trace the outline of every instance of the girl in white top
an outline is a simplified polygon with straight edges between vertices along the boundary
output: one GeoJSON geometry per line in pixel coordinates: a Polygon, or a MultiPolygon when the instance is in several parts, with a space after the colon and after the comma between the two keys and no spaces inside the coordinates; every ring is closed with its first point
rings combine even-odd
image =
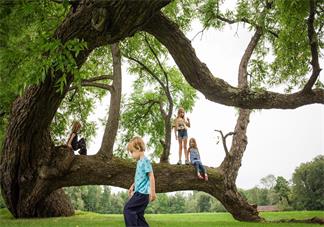
{"type": "Polygon", "coordinates": [[[179,165],[182,164],[181,159],[182,153],[182,149],[184,150],[185,158],[185,164],[189,165],[190,164],[188,156],[187,145],[188,134],[187,130],[189,126],[190,128],[190,122],[189,118],[186,118],[185,120],[185,112],[183,108],[181,106],[178,111],[178,114],[176,120],[175,118],[174,127],[175,125],[174,129],[176,141],[177,139],[179,143],[179,160],[177,164],[179,165]]]}

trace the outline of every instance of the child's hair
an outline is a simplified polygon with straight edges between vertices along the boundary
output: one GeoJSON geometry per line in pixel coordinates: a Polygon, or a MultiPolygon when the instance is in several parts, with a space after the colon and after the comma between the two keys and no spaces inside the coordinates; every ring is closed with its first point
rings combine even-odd
{"type": "Polygon", "coordinates": [[[132,149],[140,150],[138,151],[144,152],[145,150],[145,146],[144,142],[142,138],[138,136],[136,136],[132,138],[129,142],[127,146],[127,150],[131,152],[134,150],[132,149]]]}
{"type": "Polygon", "coordinates": [[[74,121],[72,127],[72,133],[77,133],[81,127],[81,123],[78,121],[74,121]]]}
{"type": "MultiPolygon", "coordinates": [[[[180,112],[185,112],[184,108],[182,107],[181,106],[178,110],[177,118],[181,117],[180,116],[180,112]]],[[[183,118],[184,118],[184,117],[183,116],[183,118]]]]}
{"type": "Polygon", "coordinates": [[[197,147],[197,143],[195,139],[196,138],[190,138],[189,143],[189,147],[191,148],[199,149],[197,147]],[[191,146],[191,140],[194,144],[192,147],[191,146]]]}

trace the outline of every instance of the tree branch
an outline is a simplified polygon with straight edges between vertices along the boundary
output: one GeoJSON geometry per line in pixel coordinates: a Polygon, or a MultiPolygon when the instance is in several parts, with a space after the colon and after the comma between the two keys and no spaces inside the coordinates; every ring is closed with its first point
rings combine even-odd
{"type": "Polygon", "coordinates": [[[302,93],[310,93],[312,88],[320,74],[321,69],[319,63],[318,42],[318,38],[316,32],[314,28],[315,12],[316,6],[316,2],[315,0],[311,0],[309,1],[310,5],[309,16],[307,21],[308,31],[308,36],[311,52],[312,59],[311,60],[312,69],[312,73],[310,78],[304,87],[302,91],[302,93]]]}
{"type": "Polygon", "coordinates": [[[172,22],[161,13],[158,13],[145,25],[144,30],[155,36],[161,43],[165,45],[174,59],[182,73],[191,86],[203,93],[208,100],[226,105],[249,109],[269,109],[273,108],[286,109],[293,109],[307,104],[320,103],[324,104],[324,89],[313,89],[311,94],[306,94],[299,92],[288,94],[284,94],[268,91],[255,91],[233,87],[223,80],[219,78],[214,77],[206,65],[198,59],[190,42],[180,30],[176,24],[172,22]]]}
{"type": "Polygon", "coordinates": [[[158,57],[152,46],[150,44],[145,34],[144,33],[144,37],[145,41],[149,48],[151,52],[154,56],[157,62],[165,77],[166,81],[166,88],[168,88],[169,84],[168,75],[165,70],[158,57]]]}
{"type": "MultiPolygon", "coordinates": [[[[82,81],[81,82],[81,86],[84,87],[94,87],[104,89],[110,91],[112,90],[112,86],[105,84],[94,82],[89,82],[85,80],[84,80],[82,81]]],[[[73,87],[69,88],[69,92],[70,91],[77,89],[77,86],[71,86],[73,87]]]]}
{"type": "Polygon", "coordinates": [[[166,88],[164,84],[160,79],[158,76],[156,76],[154,72],[147,66],[142,62],[139,60],[130,56],[126,55],[123,55],[127,58],[137,63],[138,64],[147,72],[155,79],[157,80],[157,81],[164,90],[166,90],[166,88]]]}
{"type": "MultiPolygon", "coordinates": [[[[237,20],[233,20],[223,17],[219,15],[217,15],[216,18],[220,20],[229,24],[232,24],[241,22],[249,24],[256,28],[259,27],[259,26],[254,23],[253,23],[246,18],[242,18],[237,20]]],[[[273,30],[265,29],[263,27],[264,31],[268,32],[274,36],[274,37],[278,38],[279,37],[278,33],[280,32],[271,31],[273,30]]]]}
{"type": "Polygon", "coordinates": [[[222,138],[222,142],[226,156],[229,155],[229,154],[226,142],[226,138],[231,135],[235,135],[235,134],[234,132],[230,132],[228,133],[224,136],[223,132],[220,130],[214,130],[218,132],[219,132],[222,138]]]}
{"type": "Polygon", "coordinates": [[[239,66],[238,81],[238,87],[241,88],[247,89],[248,87],[247,73],[247,69],[248,63],[253,53],[253,52],[257,45],[259,40],[260,40],[262,34],[262,30],[261,27],[257,27],[255,33],[251,39],[245,51],[243,57],[242,55],[241,61],[239,66]]]}
{"type": "Polygon", "coordinates": [[[113,76],[111,75],[101,75],[103,76],[94,77],[82,80],[88,82],[93,82],[101,80],[113,80],[113,76]]]}

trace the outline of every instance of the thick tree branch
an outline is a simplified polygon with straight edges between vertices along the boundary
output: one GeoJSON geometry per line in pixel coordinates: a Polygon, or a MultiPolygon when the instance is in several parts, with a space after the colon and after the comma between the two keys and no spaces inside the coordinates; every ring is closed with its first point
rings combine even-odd
{"type": "Polygon", "coordinates": [[[318,43],[318,39],[314,26],[315,14],[316,4],[316,0],[311,0],[309,1],[310,5],[309,16],[307,21],[308,31],[308,38],[310,46],[312,59],[311,60],[312,69],[312,73],[310,78],[304,87],[302,92],[305,93],[310,93],[312,88],[320,74],[321,69],[319,63],[318,43]]]}
{"type": "MultiPolygon", "coordinates": [[[[102,159],[96,156],[90,156],[86,157],[82,156],[75,156],[71,167],[68,173],[58,179],[53,181],[53,189],[70,186],[93,185],[108,185],[115,186],[127,189],[132,183],[135,172],[136,165],[135,162],[114,157],[110,160],[102,159]]],[[[194,166],[181,166],[166,164],[153,164],[154,173],[156,180],[156,188],[157,192],[169,192],[183,190],[197,190],[204,191],[208,193],[215,192],[220,188],[223,177],[217,168],[207,168],[209,175],[209,183],[203,182],[196,178],[194,166]]],[[[50,180],[52,176],[44,174],[42,178],[50,180]]]]}
{"type": "Polygon", "coordinates": [[[165,45],[174,59],[184,76],[191,86],[203,93],[207,99],[225,105],[251,109],[269,109],[273,108],[286,109],[293,109],[307,104],[320,103],[324,104],[324,89],[314,89],[311,95],[298,92],[291,94],[284,94],[268,91],[255,91],[237,88],[230,85],[223,80],[215,77],[212,74],[205,64],[198,59],[190,42],[180,30],[177,25],[160,13],[157,13],[144,28],[144,30],[155,36],[161,43],[165,45]]]}

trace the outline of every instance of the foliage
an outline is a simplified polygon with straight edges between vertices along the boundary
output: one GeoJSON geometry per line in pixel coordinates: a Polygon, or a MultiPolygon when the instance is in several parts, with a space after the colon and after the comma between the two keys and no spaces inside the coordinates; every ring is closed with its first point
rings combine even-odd
{"type": "MultiPolygon", "coordinates": [[[[106,46],[107,47],[100,47],[94,50],[83,65],[80,70],[72,85],[75,89],[68,92],[68,93],[63,100],[59,108],[54,117],[51,127],[52,136],[57,144],[64,142],[66,142],[68,135],[71,131],[73,121],[77,120],[82,123],[81,134],[89,142],[96,133],[96,122],[89,120],[89,116],[94,112],[97,103],[93,101],[95,100],[98,102],[102,100],[107,94],[107,90],[94,87],[82,87],[81,82],[86,79],[103,75],[112,75],[112,61],[110,48],[106,46]]],[[[111,81],[107,79],[99,81],[103,83],[109,84],[111,81]]]]}
{"type": "MultiPolygon", "coordinates": [[[[199,1],[199,19],[205,28],[214,28],[220,30],[228,23],[240,23],[246,25],[249,30],[255,30],[256,25],[262,28],[263,34],[257,46],[249,63],[248,69],[248,73],[250,77],[250,86],[256,90],[282,85],[286,92],[290,92],[294,89],[301,88],[306,82],[309,76],[311,68],[309,63],[311,58],[310,49],[307,31],[307,20],[309,12],[309,1],[301,0],[288,1],[284,0],[274,1],[254,0],[250,1],[244,0],[239,0],[234,8],[225,8],[226,1],[215,0],[199,1]]],[[[316,7],[316,14],[314,26],[317,33],[320,51],[324,45],[324,32],[322,28],[324,24],[323,15],[322,11],[324,3],[318,0],[316,7]]],[[[323,88],[323,84],[318,80],[315,86],[323,88]]]]}
{"type": "Polygon", "coordinates": [[[293,205],[295,209],[320,210],[324,210],[324,183],[323,179],[324,171],[324,155],[320,155],[316,157],[310,162],[304,163],[295,169],[292,180],[293,182],[293,205]]]}
{"type": "Polygon", "coordinates": [[[160,140],[164,138],[165,132],[165,122],[160,108],[160,104],[167,114],[170,107],[170,103],[167,97],[166,88],[170,91],[172,102],[174,106],[172,110],[173,112],[181,106],[185,108],[189,113],[192,109],[196,96],[196,92],[183,78],[179,70],[175,67],[168,64],[168,60],[167,50],[153,37],[142,34],[137,34],[132,38],[127,40],[123,46],[123,54],[129,61],[128,71],[132,74],[136,76],[133,86],[133,91],[125,102],[122,108],[121,123],[120,128],[121,134],[119,137],[121,142],[117,150],[122,154],[125,146],[129,139],[135,135],[146,136],[148,139],[147,147],[154,149],[153,157],[159,157],[162,152],[163,148],[160,140]],[[162,69],[159,64],[157,58],[161,61],[162,69]],[[140,64],[131,59],[136,59],[140,64]]]}
{"type": "Polygon", "coordinates": [[[61,75],[58,79],[56,85],[58,92],[62,92],[63,87],[66,83],[67,74],[73,74],[77,79],[79,71],[75,61],[75,57],[86,47],[86,43],[77,39],[73,39],[63,43],[53,37],[53,32],[64,18],[68,9],[60,4],[57,4],[49,0],[43,0],[41,1],[7,1],[1,4],[1,18],[0,23],[2,25],[0,32],[5,36],[1,36],[0,63],[0,105],[1,109],[0,118],[0,144],[3,141],[5,128],[7,123],[12,102],[28,88],[29,86],[43,82],[46,76],[54,76],[54,72],[60,71],[61,75]]]}

